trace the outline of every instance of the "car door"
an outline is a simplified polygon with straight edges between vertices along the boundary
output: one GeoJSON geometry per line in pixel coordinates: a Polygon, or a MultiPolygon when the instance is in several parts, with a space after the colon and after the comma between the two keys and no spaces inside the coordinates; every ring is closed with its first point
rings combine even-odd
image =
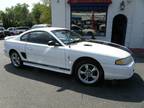
{"type": "Polygon", "coordinates": [[[32,63],[33,64],[38,64],[44,66],[50,67],[51,68],[55,68],[64,69],[65,67],[65,48],[64,46],[60,46],[60,45],[56,39],[47,32],[41,31],[34,31],[36,32],[32,32],[29,34],[28,43],[26,45],[26,53],[28,62],[32,63]],[[52,42],[54,42],[58,44],[56,45],[52,45],[52,43],[52,42]],[[51,42],[51,43],[49,43],[51,45],[48,45],[48,41],[49,42],[51,42]]]}

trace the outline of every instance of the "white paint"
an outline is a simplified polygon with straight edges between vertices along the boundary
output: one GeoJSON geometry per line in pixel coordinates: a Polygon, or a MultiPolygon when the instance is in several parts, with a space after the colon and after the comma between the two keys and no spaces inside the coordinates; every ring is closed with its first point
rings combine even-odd
{"type": "Polygon", "coordinates": [[[67,5],[67,0],[59,0],[59,3],[57,0],[53,0],[51,1],[52,9],[52,26],[57,27],[71,28],[70,27],[70,15],[71,17],[70,11],[70,7],[68,3],[67,5]]]}
{"type": "MultiPolygon", "coordinates": [[[[82,57],[88,57],[93,59],[100,63],[104,71],[104,78],[107,79],[127,79],[131,77],[133,75],[134,61],[130,53],[121,49],[110,46],[105,45],[103,44],[88,42],[81,42],[69,45],[55,46],[50,46],[45,44],[41,44],[21,41],[20,39],[23,35],[33,31],[39,31],[39,30],[50,33],[51,34],[51,30],[59,30],[62,28],[40,28],[42,29],[38,29],[30,30],[24,33],[17,36],[10,37],[6,37],[4,41],[4,47],[5,55],[9,55],[11,49],[17,51],[20,56],[22,61],[24,61],[24,65],[26,65],[40,68],[45,69],[56,71],[63,73],[70,74],[72,73],[72,68],[76,60],[77,60],[82,57]],[[118,60],[122,60],[122,59],[128,63],[126,64],[121,65],[117,65],[114,63],[118,60]],[[22,56],[21,52],[25,53],[27,57],[26,58],[22,56]],[[131,60],[127,62],[127,58],[131,60]]],[[[56,39],[59,39],[53,36],[54,34],[52,36],[56,39]]],[[[58,40],[62,42],[60,39],[58,40]]]]}
{"type": "MultiPolygon", "coordinates": [[[[112,0],[112,4],[110,4],[108,8],[107,21],[107,25],[106,36],[104,37],[97,37],[97,39],[109,41],[111,41],[112,31],[112,27],[113,19],[116,15],[121,14],[125,15],[128,19],[127,29],[126,33],[125,46],[129,47],[130,48],[144,48],[144,16],[143,12],[144,8],[144,0],[124,0],[125,2],[125,6],[126,6],[124,10],[120,10],[120,4],[121,0],[112,0]]],[[[52,5],[52,26],[63,27],[70,28],[70,20],[71,15],[70,6],[67,2],[67,0],[58,0],[61,2],[57,3],[57,0],[53,0],[51,1],[52,5]]]]}

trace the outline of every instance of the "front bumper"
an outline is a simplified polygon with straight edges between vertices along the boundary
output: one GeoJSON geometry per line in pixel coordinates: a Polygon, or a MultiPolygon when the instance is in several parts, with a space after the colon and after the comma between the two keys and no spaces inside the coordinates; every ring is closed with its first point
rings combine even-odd
{"type": "Polygon", "coordinates": [[[132,77],[134,73],[134,69],[135,63],[133,60],[129,65],[104,65],[104,78],[107,80],[117,80],[128,79],[132,77]]]}

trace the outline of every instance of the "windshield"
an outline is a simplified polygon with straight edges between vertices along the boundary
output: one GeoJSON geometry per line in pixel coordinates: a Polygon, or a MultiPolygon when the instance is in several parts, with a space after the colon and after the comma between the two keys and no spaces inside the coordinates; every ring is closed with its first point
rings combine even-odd
{"type": "Polygon", "coordinates": [[[52,31],[53,34],[63,42],[63,43],[68,45],[69,44],[76,43],[82,41],[81,36],[78,34],[69,30],[56,30],[52,31]]]}

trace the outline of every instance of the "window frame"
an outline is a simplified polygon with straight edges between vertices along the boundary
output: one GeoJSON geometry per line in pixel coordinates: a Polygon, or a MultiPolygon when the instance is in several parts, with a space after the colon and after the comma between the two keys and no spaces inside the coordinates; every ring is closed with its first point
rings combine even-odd
{"type": "Polygon", "coordinates": [[[42,31],[41,30],[37,31],[31,31],[24,34],[20,37],[20,41],[25,42],[31,43],[44,45],[48,45],[49,46],[47,42],[47,44],[43,43],[30,42],[29,40],[31,33],[38,32],[42,32],[46,33],[50,36],[54,38],[52,39],[55,39],[59,45],[60,46],[62,46],[62,44],[52,35],[46,31],[42,31]],[[27,37],[26,41],[23,41],[22,38],[23,36],[27,35],[27,37]]]}

